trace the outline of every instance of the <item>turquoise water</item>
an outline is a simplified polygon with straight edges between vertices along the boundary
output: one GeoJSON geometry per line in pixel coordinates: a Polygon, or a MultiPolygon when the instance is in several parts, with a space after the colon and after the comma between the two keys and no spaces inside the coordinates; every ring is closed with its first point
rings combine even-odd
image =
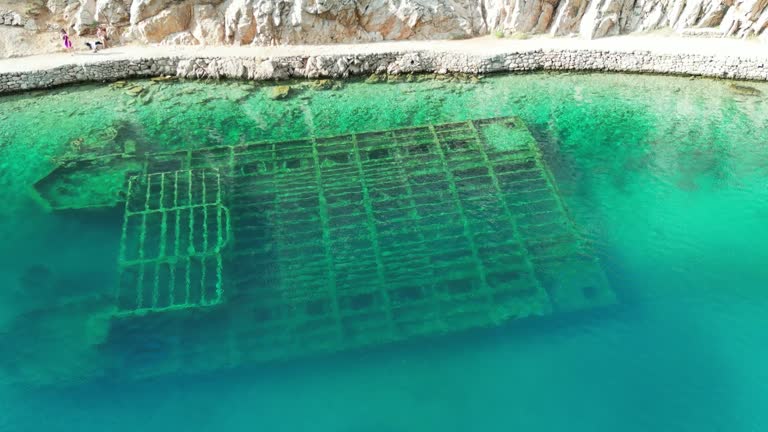
{"type": "MultiPolygon", "coordinates": [[[[82,86],[0,99],[0,240],[0,347],[0,430],[125,430],[129,429],[383,431],[442,430],[727,431],[756,431],[768,428],[768,367],[768,338],[763,331],[768,304],[765,242],[768,238],[768,85],[749,83],[757,92],[734,87],[729,81],[622,75],[537,74],[450,81],[429,79],[373,84],[353,81],[327,90],[295,82],[288,100],[271,100],[271,87],[242,83],[135,83],[144,89],[137,97],[111,86],[82,86]],[[62,157],[75,152],[97,154],[128,141],[157,150],[196,149],[266,140],[277,141],[461,121],[500,116],[520,116],[532,131],[576,226],[591,243],[619,300],[615,306],[510,323],[494,328],[262,365],[250,364],[198,372],[215,353],[201,353],[194,364],[181,364],[176,371],[144,380],[120,379],[118,371],[101,377],[104,359],[83,348],[102,337],[99,322],[82,325],[82,315],[113,297],[117,282],[121,211],[50,212],[31,187],[51,172],[62,157]]],[[[151,354],[158,334],[175,330],[159,326],[139,328],[134,342],[151,354]]]]}

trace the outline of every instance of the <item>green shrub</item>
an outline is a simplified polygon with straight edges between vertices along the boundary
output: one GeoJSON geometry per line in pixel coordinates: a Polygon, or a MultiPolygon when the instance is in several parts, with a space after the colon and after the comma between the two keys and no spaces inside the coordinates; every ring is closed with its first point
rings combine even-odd
{"type": "Polygon", "coordinates": [[[507,37],[511,39],[522,40],[529,39],[530,37],[531,36],[527,33],[519,32],[510,33],[507,37]]]}

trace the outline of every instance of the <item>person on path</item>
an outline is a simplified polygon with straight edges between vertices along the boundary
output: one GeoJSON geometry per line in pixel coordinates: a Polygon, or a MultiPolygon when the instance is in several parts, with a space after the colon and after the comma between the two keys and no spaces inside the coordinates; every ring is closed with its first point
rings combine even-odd
{"type": "Polygon", "coordinates": [[[74,55],[74,51],[72,42],[70,38],[65,29],[60,29],[60,33],[65,50],[67,50],[72,55],[74,55]]]}
{"type": "Polygon", "coordinates": [[[97,39],[101,42],[102,47],[100,48],[105,49],[107,48],[107,42],[108,38],[106,28],[102,26],[97,27],[96,35],[97,39]]]}
{"type": "Polygon", "coordinates": [[[97,41],[89,41],[85,42],[85,44],[93,53],[97,53],[101,48],[103,45],[101,41],[95,40],[97,41]]]}

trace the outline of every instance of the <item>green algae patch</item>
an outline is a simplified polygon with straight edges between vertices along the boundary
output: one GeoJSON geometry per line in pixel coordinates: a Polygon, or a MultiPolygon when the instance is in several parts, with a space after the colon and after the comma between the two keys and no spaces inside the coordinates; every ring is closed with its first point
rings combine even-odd
{"type": "MultiPolygon", "coordinates": [[[[501,151],[513,151],[518,148],[528,146],[532,146],[536,145],[535,140],[525,125],[519,120],[515,127],[508,127],[498,124],[490,124],[482,129],[483,138],[494,146],[494,150],[501,151]]],[[[519,157],[525,157],[525,153],[521,153],[519,157]]]]}
{"type": "Polygon", "coordinates": [[[280,100],[288,98],[291,93],[291,86],[280,85],[282,86],[276,86],[271,89],[270,94],[270,98],[274,100],[280,100]]]}
{"type": "Polygon", "coordinates": [[[137,96],[143,92],[144,88],[138,85],[134,85],[126,89],[125,93],[130,96],[137,96]]]}
{"type": "Polygon", "coordinates": [[[58,167],[42,180],[35,184],[35,190],[53,210],[64,210],[94,208],[113,207],[123,201],[126,179],[126,173],[139,170],[142,165],[137,161],[120,157],[104,157],[96,159],[70,162],[58,167]]]}
{"type": "Polygon", "coordinates": [[[308,87],[313,90],[319,91],[328,90],[337,90],[343,88],[343,82],[327,79],[323,79],[319,80],[311,81],[308,85],[308,87]]]}
{"type": "Polygon", "coordinates": [[[169,76],[161,76],[150,78],[150,81],[156,83],[171,81],[176,80],[176,77],[168,75],[169,76]]]}
{"type": "Polygon", "coordinates": [[[740,95],[751,96],[761,96],[764,94],[760,90],[754,87],[735,83],[730,83],[729,88],[735,93],[740,95]]]}

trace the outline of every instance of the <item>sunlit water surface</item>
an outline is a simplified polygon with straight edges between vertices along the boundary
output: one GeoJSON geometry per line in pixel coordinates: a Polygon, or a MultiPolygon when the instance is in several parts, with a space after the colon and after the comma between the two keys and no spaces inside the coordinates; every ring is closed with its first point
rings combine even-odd
{"type": "Polygon", "coordinates": [[[136,83],[145,89],[139,97],[107,85],[88,85],[0,98],[0,339],[3,370],[0,374],[0,430],[38,431],[158,431],[162,430],[377,431],[761,431],[768,430],[768,247],[768,85],[753,82],[736,88],[729,82],[669,77],[621,75],[537,74],[487,77],[477,82],[427,79],[395,83],[348,82],[326,90],[295,82],[289,99],[271,100],[271,86],[232,82],[136,83]],[[89,367],[71,363],[72,340],[60,339],[44,310],[70,297],[114,293],[119,232],[96,216],[48,212],[34,196],[32,185],[51,171],[57,158],[72,150],[72,143],[95,144],[113,127],[129,139],[171,150],[266,140],[284,140],[490,117],[519,115],[533,132],[577,225],[594,244],[620,305],[607,309],[510,324],[493,329],[325,356],[190,375],[180,374],[139,381],[86,380],[64,386],[32,386],[17,378],[34,374],[16,353],[44,349],[53,354],[46,362],[66,368],[89,367]],[[39,311],[40,328],[21,330],[12,326],[16,316],[39,311]]]}

